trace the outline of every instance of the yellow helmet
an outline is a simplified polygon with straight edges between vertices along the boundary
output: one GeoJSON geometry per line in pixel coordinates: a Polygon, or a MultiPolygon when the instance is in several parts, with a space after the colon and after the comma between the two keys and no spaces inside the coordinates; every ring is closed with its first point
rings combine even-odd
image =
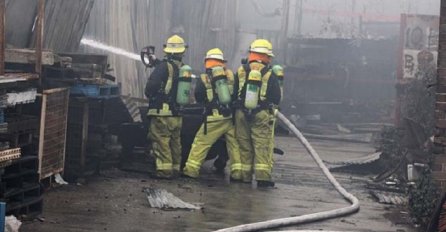
{"type": "Polygon", "coordinates": [[[265,54],[271,57],[274,57],[274,55],[272,51],[272,45],[268,40],[264,39],[258,39],[254,41],[253,41],[250,47],[250,50],[248,51],[258,53],[265,54]]]}
{"type": "Polygon", "coordinates": [[[219,48],[216,48],[209,50],[206,54],[205,60],[209,59],[213,59],[220,60],[226,62],[226,59],[225,61],[223,53],[219,48]]]}
{"type": "Polygon", "coordinates": [[[167,42],[164,46],[164,52],[169,54],[176,53],[184,53],[187,47],[184,41],[184,39],[177,35],[174,35],[169,38],[168,38],[167,42]]]}

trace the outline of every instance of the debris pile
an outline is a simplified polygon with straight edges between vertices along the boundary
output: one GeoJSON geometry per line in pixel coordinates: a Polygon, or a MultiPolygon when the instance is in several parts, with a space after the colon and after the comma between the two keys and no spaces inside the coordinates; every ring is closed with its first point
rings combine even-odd
{"type": "MultiPolygon", "coordinates": [[[[332,170],[354,172],[360,174],[371,174],[378,171],[378,175],[366,186],[370,189],[370,193],[379,203],[395,205],[399,207],[407,207],[410,211],[413,223],[423,226],[427,225],[436,205],[438,197],[438,191],[432,180],[431,171],[433,152],[433,143],[432,138],[435,126],[435,91],[434,87],[436,78],[435,67],[427,66],[417,72],[416,78],[397,85],[398,95],[401,100],[400,122],[398,126],[384,126],[376,137],[374,142],[376,146],[376,153],[353,160],[334,163],[326,162],[332,170]]],[[[349,127],[337,125],[337,130],[341,137],[356,132],[349,127]]],[[[332,139],[333,135],[324,137],[332,139]]]]}
{"type": "Polygon", "coordinates": [[[409,199],[407,206],[410,210],[414,223],[423,226],[427,225],[435,207],[438,196],[438,192],[432,180],[431,171],[433,152],[432,137],[434,133],[435,123],[434,112],[435,114],[435,92],[436,70],[434,66],[426,66],[419,69],[414,79],[397,85],[398,95],[401,100],[401,106],[400,123],[398,127],[387,127],[382,130],[378,143],[378,150],[383,152],[382,160],[384,170],[380,175],[375,178],[375,182],[386,184],[390,177],[399,181],[395,185],[406,193],[409,199]]]}

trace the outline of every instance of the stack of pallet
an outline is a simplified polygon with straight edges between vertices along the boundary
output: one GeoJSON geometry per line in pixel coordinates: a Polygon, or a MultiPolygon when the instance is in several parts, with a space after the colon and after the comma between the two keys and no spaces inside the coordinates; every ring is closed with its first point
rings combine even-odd
{"type": "Polygon", "coordinates": [[[109,153],[106,146],[109,136],[110,117],[116,114],[116,109],[113,105],[120,100],[120,96],[121,90],[120,85],[114,83],[115,78],[107,74],[108,68],[108,57],[104,55],[84,54],[59,54],[66,58],[67,62],[64,67],[58,66],[46,67],[46,77],[45,84],[52,88],[69,88],[70,90],[67,125],[67,137],[64,173],[65,178],[72,180],[92,173],[98,171],[100,161],[106,160],[109,153]]]}
{"type": "MultiPolygon", "coordinates": [[[[54,124],[49,128],[44,125],[40,126],[40,112],[41,108],[38,100],[37,87],[40,81],[37,74],[30,73],[34,70],[35,51],[26,49],[7,49],[5,53],[5,63],[7,74],[0,76],[0,201],[6,203],[6,212],[8,215],[12,214],[18,217],[26,216],[29,217],[36,216],[42,212],[43,199],[41,183],[40,185],[42,164],[53,163],[48,161],[42,162],[41,158],[46,156],[39,156],[39,148],[46,148],[43,146],[39,147],[39,134],[45,135],[48,133],[40,133],[54,130],[54,124]]],[[[61,61],[50,50],[43,52],[42,65],[51,66],[61,61]]],[[[54,145],[54,137],[51,144],[54,145]]],[[[64,153],[58,153],[63,157],[64,153]]],[[[65,147],[64,143],[60,146],[65,147]]]]}
{"type": "Polygon", "coordinates": [[[59,54],[60,59],[63,60],[59,65],[45,67],[46,76],[45,85],[49,88],[53,88],[66,87],[70,88],[70,94],[75,97],[81,97],[107,99],[120,96],[120,85],[115,83],[116,78],[107,74],[108,68],[108,58],[106,55],[84,54],[65,53],[63,54],[59,54]]]}
{"type": "Polygon", "coordinates": [[[38,146],[37,134],[39,122],[39,118],[35,116],[25,114],[24,108],[28,107],[34,104],[37,93],[35,88],[36,84],[34,81],[36,76],[32,74],[21,74],[16,73],[5,75],[0,77],[0,123],[1,127],[0,132],[0,201],[7,203],[6,213],[21,216],[25,215],[29,216],[41,214],[42,210],[42,190],[39,181],[39,169],[38,146]]]}

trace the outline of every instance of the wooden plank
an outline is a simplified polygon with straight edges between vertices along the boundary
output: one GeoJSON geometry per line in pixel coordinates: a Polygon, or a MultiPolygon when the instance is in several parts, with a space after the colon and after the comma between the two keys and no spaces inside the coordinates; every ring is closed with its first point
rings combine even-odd
{"type": "Polygon", "coordinates": [[[5,73],[2,77],[1,75],[1,80],[6,80],[23,81],[36,80],[38,79],[38,75],[31,73],[5,73]]]}
{"type": "Polygon", "coordinates": [[[44,89],[43,94],[52,94],[65,91],[69,90],[66,88],[56,88],[54,89],[45,90],[44,89]]]}
{"type": "Polygon", "coordinates": [[[62,170],[64,170],[65,166],[66,152],[67,134],[68,118],[69,100],[70,93],[69,89],[67,89],[65,97],[65,116],[64,121],[65,119],[64,134],[64,138],[63,143],[64,141],[65,146],[63,146],[63,153],[62,170]]]}
{"type": "Polygon", "coordinates": [[[39,160],[39,170],[38,172],[41,176],[41,172],[43,164],[43,158],[44,152],[43,154],[44,149],[45,133],[46,127],[45,122],[46,124],[46,115],[47,101],[48,95],[46,95],[44,94],[42,98],[41,113],[40,122],[39,141],[39,154],[38,152],[39,160]]]}
{"type": "MultiPolygon", "coordinates": [[[[99,54],[95,54],[75,53],[59,53],[58,55],[62,56],[63,57],[70,57],[72,63],[85,64],[95,64],[105,66],[107,66],[108,62],[108,57],[107,55],[99,54]]],[[[106,71],[105,69],[104,72],[106,71]]]]}
{"type": "MultiPolygon", "coordinates": [[[[36,50],[26,49],[6,49],[5,56],[6,62],[9,63],[29,64],[33,64],[36,63],[36,50]]],[[[56,58],[55,59],[55,54],[51,51],[45,50],[47,51],[42,51],[42,57],[41,64],[44,65],[54,65],[56,58]]]]}

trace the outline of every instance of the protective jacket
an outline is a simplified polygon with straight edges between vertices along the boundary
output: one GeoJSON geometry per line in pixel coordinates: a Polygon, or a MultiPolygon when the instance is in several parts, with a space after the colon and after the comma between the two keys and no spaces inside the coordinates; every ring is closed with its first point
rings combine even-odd
{"type": "Polygon", "coordinates": [[[231,94],[231,104],[221,104],[217,96],[216,89],[216,79],[212,78],[212,72],[207,69],[206,73],[201,75],[196,87],[195,92],[195,97],[197,102],[204,105],[206,110],[205,114],[206,114],[208,122],[232,117],[233,112],[232,109],[232,103],[236,98],[235,93],[238,91],[234,91],[234,73],[230,70],[226,69],[225,71],[226,75],[222,77],[226,78],[230,94],[231,94]]]}
{"type": "Polygon", "coordinates": [[[180,67],[184,64],[180,61],[172,59],[165,59],[158,64],[150,76],[145,89],[145,94],[149,101],[149,109],[148,116],[174,116],[178,115],[177,109],[177,105],[175,99],[178,87],[179,71],[180,67]]]}
{"type": "Polygon", "coordinates": [[[196,135],[185,166],[183,170],[183,174],[194,178],[198,177],[201,166],[204,161],[207,154],[212,146],[220,137],[225,136],[226,144],[230,161],[230,175],[233,180],[241,180],[241,166],[239,146],[235,133],[234,123],[231,119],[233,114],[232,105],[232,101],[227,104],[222,104],[219,99],[217,92],[216,82],[222,78],[226,78],[230,94],[232,95],[232,100],[235,100],[237,91],[234,91],[234,76],[232,72],[226,69],[225,74],[217,77],[213,77],[212,71],[208,70],[205,74],[201,75],[200,79],[197,83],[195,91],[195,97],[198,102],[205,105],[206,110],[205,115],[206,118],[196,135]]]}
{"type": "Polygon", "coordinates": [[[247,65],[243,65],[238,69],[235,82],[238,90],[238,99],[237,108],[235,116],[236,128],[236,136],[239,143],[242,168],[242,178],[244,182],[250,182],[254,171],[257,181],[271,181],[272,163],[271,153],[273,148],[275,114],[275,110],[280,102],[281,98],[281,91],[278,79],[276,75],[268,65],[263,63],[254,61],[247,65]],[[252,109],[247,109],[244,104],[248,83],[248,77],[252,69],[261,72],[260,84],[260,90],[258,96],[258,104],[256,108],[252,109]]]}
{"type": "Polygon", "coordinates": [[[259,62],[254,61],[248,64],[243,65],[238,69],[236,81],[235,80],[236,89],[238,89],[238,101],[237,108],[243,109],[243,103],[245,99],[246,90],[247,86],[247,78],[251,70],[256,70],[260,71],[262,75],[260,91],[259,96],[259,103],[254,113],[264,109],[269,109],[275,105],[279,105],[281,98],[281,90],[278,79],[277,75],[272,71],[271,67],[266,64],[259,62]]]}
{"type": "Polygon", "coordinates": [[[179,68],[183,65],[181,61],[170,59],[166,59],[158,63],[158,64],[152,73],[145,89],[145,93],[149,101],[149,110],[148,115],[151,117],[148,136],[151,140],[152,144],[152,149],[156,159],[156,176],[164,178],[170,178],[180,171],[181,157],[181,138],[180,136],[182,124],[182,118],[178,116],[176,100],[176,96],[178,87],[179,73],[179,68]]]}

